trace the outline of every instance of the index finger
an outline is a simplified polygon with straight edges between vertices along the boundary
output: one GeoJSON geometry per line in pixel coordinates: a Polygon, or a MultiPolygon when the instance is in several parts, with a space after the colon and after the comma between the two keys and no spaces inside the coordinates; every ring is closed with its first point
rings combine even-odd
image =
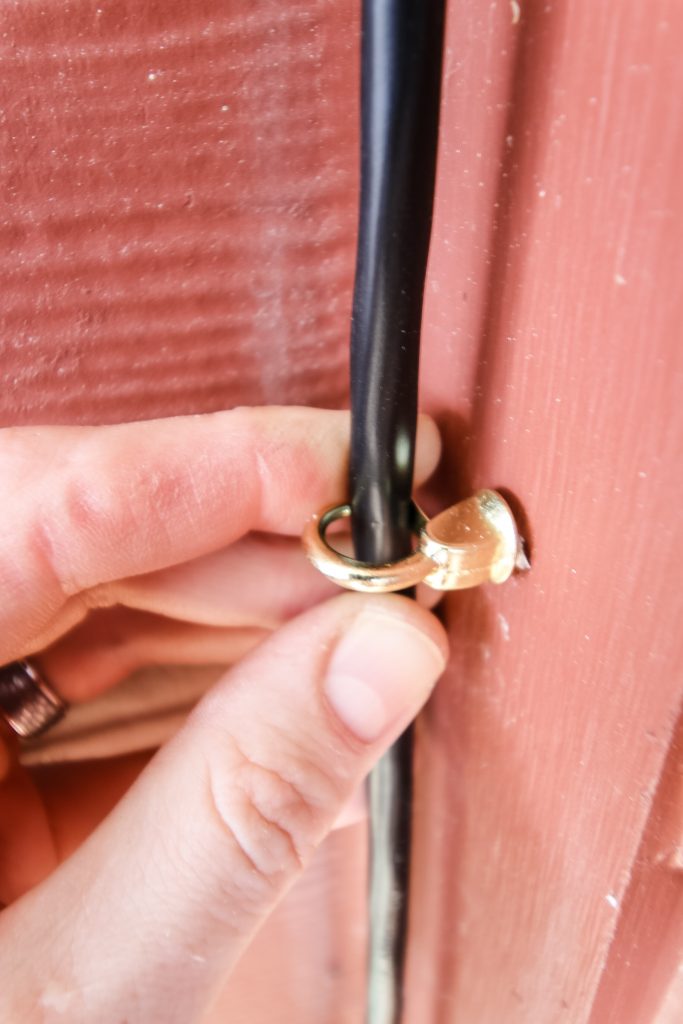
{"type": "MultiPolygon", "coordinates": [[[[92,428],[15,428],[4,431],[0,443],[0,476],[5,482],[5,512],[0,532],[0,663],[30,652],[31,638],[42,634],[68,599],[117,579],[154,571],[195,558],[227,545],[250,530],[299,534],[307,518],[322,504],[341,499],[345,492],[349,413],[289,407],[242,408],[220,413],[92,428]]],[[[424,479],[438,462],[439,442],[435,424],[422,417],[417,456],[418,476],[424,479]]]]}

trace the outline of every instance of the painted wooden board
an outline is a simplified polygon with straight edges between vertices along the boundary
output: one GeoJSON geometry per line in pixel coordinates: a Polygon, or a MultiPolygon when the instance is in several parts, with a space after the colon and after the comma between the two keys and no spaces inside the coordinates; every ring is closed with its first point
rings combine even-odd
{"type": "MultiPolygon", "coordinates": [[[[683,12],[678,4],[523,4],[523,19],[511,26],[507,5],[451,5],[437,218],[426,321],[425,393],[451,432],[455,490],[487,484],[507,488],[522,505],[534,564],[529,576],[500,589],[459,595],[450,601],[449,620],[454,651],[451,671],[422,724],[421,896],[408,1019],[441,1022],[641,1022],[634,1003],[612,1018],[591,1011],[613,940],[624,941],[619,919],[648,894],[629,887],[681,702],[683,678],[676,538],[680,535],[682,487],[681,338],[683,299],[680,261],[683,71],[679,50],[683,12]]],[[[648,969],[623,957],[620,972],[648,969]]]]}
{"type": "MultiPolygon", "coordinates": [[[[449,9],[437,205],[425,315],[422,403],[439,417],[448,443],[438,500],[451,500],[482,484],[506,488],[524,516],[533,572],[502,588],[458,595],[446,603],[454,654],[449,671],[420,725],[417,860],[409,974],[408,1024],[669,1024],[682,1019],[679,855],[681,804],[675,797],[677,754],[671,744],[683,694],[680,568],[681,445],[683,168],[683,7],[676,1],[452,0],[449,9]]],[[[357,5],[308,0],[300,4],[98,0],[3,3],[1,160],[0,423],[104,422],[262,402],[343,403],[345,395],[357,180],[357,5]]],[[[361,1014],[358,917],[363,883],[360,829],[324,851],[303,903],[288,902],[226,993],[212,1020],[352,1024],[361,1014]]]]}
{"type": "Polygon", "coordinates": [[[327,404],[344,396],[356,199],[356,34],[350,9],[321,0],[310,4],[198,2],[99,0],[3,2],[0,87],[3,219],[1,223],[2,301],[0,310],[1,422],[105,422],[221,408],[245,402],[327,404]]]}

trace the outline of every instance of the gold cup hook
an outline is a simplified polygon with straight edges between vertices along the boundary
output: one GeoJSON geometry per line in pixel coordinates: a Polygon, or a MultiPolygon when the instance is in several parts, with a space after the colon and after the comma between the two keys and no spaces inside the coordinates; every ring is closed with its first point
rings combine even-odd
{"type": "Polygon", "coordinates": [[[326,538],[327,529],[334,521],[351,516],[351,508],[348,504],[332,506],[313,516],[305,528],[302,540],[308,557],[322,573],[342,587],[356,591],[382,593],[403,590],[422,582],[437,590],[465,589],[486,582],[503,583],[512,573],[520,556],[520,539],[512,512],[502,496],[493,490],[480,490],[473,496],[445,510],[429,521],[417,505],[413,505],[413,528],[417,541],[416,550],[406,558],[382,565],[370,565],[342,554],[331,547],[326,538]]]}

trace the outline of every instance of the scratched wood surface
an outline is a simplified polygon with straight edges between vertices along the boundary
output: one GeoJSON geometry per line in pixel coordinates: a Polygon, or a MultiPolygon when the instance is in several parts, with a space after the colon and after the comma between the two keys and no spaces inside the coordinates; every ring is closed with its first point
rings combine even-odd
{"type": "MultiPolygon", "coordinates": [[[[423,404],[440,418],[448,446],[439,486],[443,501],[485,484],[506,488],[524,520],[533,571],[504,587],[454,596],[445,609],[453,644],[452,665],[419,727],[416,867],[406,1020],[411,1024],[670,1024],[682,1018],[680,746],[671,745],[683,695],[680,570],[681,445],[683,166],[683,7],[675,0],[452,1],[449,6],[437,206],[425,313],[423,404]]],[[[134,4],[121,1],[3,3],[2,188],[1,423],[102,422],[267,401],[343,403],[356,205],[357,5],[329,0],[134,4]]],[[[361,1019],[362,837],[358,829],[334,840],[244,963],[211,1021],[351,1024],[361,1019]]]]}

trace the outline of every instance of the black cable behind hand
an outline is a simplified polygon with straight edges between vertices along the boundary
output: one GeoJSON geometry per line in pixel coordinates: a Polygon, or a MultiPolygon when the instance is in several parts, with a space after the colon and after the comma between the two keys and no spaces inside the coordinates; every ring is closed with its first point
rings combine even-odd
{"type": "MultiPolygon", "coordinates": [[[[351,385],[352,431],[350,477],[354,545],[357,559],[375,564],[404,557],[411,549],[410,518],[416,422],[420,332],[424,283],[431,226],[437,141],[444,12],[443,0],[364,0],[362,25],[361,132],[361,199],[351,341],[351,385]]],[[[369,1024],[396,1024],[401,1014],[401,983],[405,943],[410,834],[412,739],[410,731],[389,752],[371,778],[371,832],[372,836],[369,1007],[369,1024]]]]}

